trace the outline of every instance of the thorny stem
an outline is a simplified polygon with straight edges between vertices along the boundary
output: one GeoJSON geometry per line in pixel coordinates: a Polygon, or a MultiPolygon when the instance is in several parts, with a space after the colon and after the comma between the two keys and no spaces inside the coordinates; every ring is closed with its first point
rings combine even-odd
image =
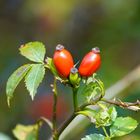
{"type": "MultiPolygon", "coordinates": [[[[127,106],[126,103],[121,102],[117,101],[107,100],[108,99],[103,99],[101,95],[100,97],[99,97],[96,99],[88,103],[85,103],[78,107],[76,106],[75,110],[74,111],[70,117],[62,124],[58,130],[57,136],[59,137],[61,134],[65,129],[72,121],[78,114],[77,112],[82,110],[86,107],[90,105],[96,105],[97,102],[100,101],[100,100],[105,102],[108,103],[118,105],[116,106],[128,107],[136,105],[140,105],[140,101],[138,101],[134,103],[127,103],[127,106]]],[[[107,138],[108,137],[109,139],[109,136],[105,128],[103,126],[102,128],[107,138]]]]}
{"type": "Polygon", "coordinates": [[[57,109],[56,111],[57,105],[57,90],[56,83],[57,81],[55,77],[54,76],[53,90],[53,94],[54,92],[53,97],[53,102],[54,100],[53,105],[53,117],[52,121],[53,125],[53,139],[56,140],[58,139],[57,134],[57,130],[56,125],[57,121],[56,118],[57,117],[56,114],[57,109]]]}
{"type": "Polygon", "coordinates": [[[140,110],[139,105],[140,107],[140,102],[138,99],[137,101],[133,103],[127,102],[123,102],[119,100],[118,101],[116,100],[108,100],[104,98],[103,98],[100,100],[110,104],[113,104],[117,106],[131,110],[136,111],[140,110]]]}
{"type": "MultiPolygon", "coordinates": [[[[139,79],[140,81],[140,66],[137,67],[137,68],[121,80],[108,89],[107,90],[106,96],[107,98],[111,98],[118,94],[123,90],[127,88],[133,83],[138,81],[139,79]],[[129,78],[129,82],[125,82],[128,81],[129,78]],[[111,92],[114,91],[114,93],[111,92]]],[[[70,133],[71,133],[72,130],[70,130],[75,128],[75,127],[77,128],[74,123],[76,122],[74,121],[70,122],[73,124],[69,127],[71,128],[68,128],[68,131],[64,132],[64,135],[68,135],[70,133]]],[[[84,120],[85,122],[85,117],[84,119],[78,118],[79,119],[77,123],[76,124],[78,123],[79,124],[83,122],[84,120]]],[[[83,127],[87,126],[88,123],[85,123],[87,124],[83,127]]],[[[65,136],[64,137],[63,139],[67,137],[65,136]]]]}
{"type": "Polygon", "coordinates": [[[83,110],[86,106],[90,105],[94,105],[102,98],[100,97],[95,100],[88,103],[86,103],[76,108],[69,118],[62,124],[58,130],[57,134],[58,138],[65,129],[72,121],[78,114],[77,112],[83,110]]]}

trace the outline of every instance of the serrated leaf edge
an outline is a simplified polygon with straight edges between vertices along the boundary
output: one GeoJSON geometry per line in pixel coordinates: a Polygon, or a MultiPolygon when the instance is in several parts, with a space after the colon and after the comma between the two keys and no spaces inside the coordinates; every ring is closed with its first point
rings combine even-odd
{"type": "Polygon", "coordinates": [[[10,106],[10,100],[14,97],[12,96],[8,97],[10,96],[8,96],[7,87],[8,82],[11,77],[16,71],[22,67],[27,66],[29,65],[30,67],[27,67],[27,71],[25,71],[23,76],[19,81],[14,90],[13,93],[13,95],[16,88],[22,80],[27,74],[30,69],[31,68],[31,64],[25,64],[21,66],[16,69],[10,76],[7,81],[6,88],[7,102],[9,108],[10,106]]]}
{"type": "MultiPolygon", "coordinates": [[[[28,89],[27,80],[26,82],[28,75],[29,74],[30,74],[31,69],[32,69],[31,67],[30,71],[29,70],[25,78],[25,79],[24,83],[25,81],[25,85],[30,94],[32,100],[34,100],[34,97],[37,91],[35,90],[35,91],[32,90],[31,92],[29,88],[28,89]]],[[[38,84],[38,86],[39,86],[43,79],[45,74],[45,68],[44,68],[44,72],[43,73],[42,78],[38,84]]],[[[43,65],[44,64],[32,64],[32,66],[33,68],[33,65],[42,65],[44,67],[43,65]]],[[[37,89],[39,87],[35,88],[37,89]]],[[[36,75],[35,77],[37,77],[36,75]]],[[[38,69],[39,69],[39,68],[38,67],[38,69]]],[[[36,74],[37,76],[37,73],[36,74]]]]}
{"type": "MultiPolygon", "coordinates": [[[[35,41],[35,42],[30,42],[23,45],[21,45],[21,47],[19,48],[20,54],[31,61],[33,61],[33,62],[45,63],[43,61],[44,60],[45,54],[44,54],[43,60],[42,59],[40,59],[40,56],[37,53],[33,54],[35,56],[35,58],[39,58],[38,60],[32,60],[25,55],[24,55],[24,53],[22,52],[22,49],[23,47],[29,47],[26,45],[30,43],[39,43],[42,44],[42,47],[46,53],[45,47],[44,44],[42,42],[35,41]],[[36,57],[37,56],[37,57],[36,57]],[[39,57],[38,57],[39,56],[39,57]]],[[[33,50],[33,48],[31,47],[31,50],[33,50]]]]}

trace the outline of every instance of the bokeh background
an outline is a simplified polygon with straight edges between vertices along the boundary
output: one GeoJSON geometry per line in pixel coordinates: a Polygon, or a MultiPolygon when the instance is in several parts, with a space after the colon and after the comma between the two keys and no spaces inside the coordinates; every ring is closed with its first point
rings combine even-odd
{"type": "MultiPolygon", "coordinates": [[[[43,82],[38,91],[35,101],[32,102],[23,82],[18,87],[16,90],[14,99],[13,99],[11,108],[9,109],[6,102],[5,86],[8,78],[15,69],[23,64],[29,61],[20,55],[18,49],[21,44],[33,41],[41,41],[46,45],[47,51],[47,56],[52,57],[56,44],[63,44],[66,48],[72,52],[75,62],[82,59],[85,53],[89,51],[92,47],[97,46],[101,48],[102,56],[102,67],[98,73],[104,83],[106,88],[108,88],[140,64],[140,0],[63,0],[41,0],[37,1],[33,0],[0,0],[0,131],[0,135],[5,134],[9,136],[13,140],[15,139],[12,134],[12,130],[17,123],[27,124],[31,124],[35,122],[39,116],[44,115],[51,119],[51,110],[52,98],[50,85],[52,81],[52,74],[47,73],[43,82]]],[[[59,94],[60,96],[58,106],[58,114],[59,122],[61,122],[69,115],[71,108],[71,93],[70,89],[59,86],[59,94]]],[[[122,93],[121,94],[121,99],[125,101],[134,101],[139,98],[140,92],[140,83],[137,83],[122,93]]],[[[117,139],[122,140],[140,140],[140,127],[138,127],[131,135],[117,139]]],[[[126,116],[129,115],[140,121],[140,113],[130,112],[132,111],[125,111],[118,109],[120,115],[126,116]]],[[[85,133],[78,136],[74,139],[79,139],[84,135],[93,132],[92,126],[84,130],[85,133]]],[[[41,140],[50,135],[49,128],[44,127],[43,131],[45,131],[43,135],[41,135],[41,140]],[[49,134],[46,134],[46,129],[49,134]]],[[[4,140],[2,137],[0,140],[4,140]]]]}

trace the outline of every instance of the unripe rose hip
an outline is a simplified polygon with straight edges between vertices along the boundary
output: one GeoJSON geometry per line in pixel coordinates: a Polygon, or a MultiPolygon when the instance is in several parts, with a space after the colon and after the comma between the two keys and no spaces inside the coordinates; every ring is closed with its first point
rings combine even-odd
{"type": "Polygon", "coordinates": [[[71,68],[75,65],[74,64],[72,56],[69,51],[65,49],[63,45],[57,45],[56,48],[56,50],[53,57],[53,61],[56,68],[60,76],[66,78],[69,76],[71,68]]]}
{"type": "Polygon", "coordinates": [[[90,76],[98,70],[100,66],[101,62],[100,51],[98,47],[94,47],[96,48],[93,48],[90,52],[85,55],[79,67],[79,74],[84,77],[88,77],[90,76]]]}
{"type": "Polygon", "coordinates": [[[75,86],[79,84],[80,80],[79,76],[78,75],[78,69],[74,67],[72,69],[71,67],[69,78],[71,84],[75,86]]]}

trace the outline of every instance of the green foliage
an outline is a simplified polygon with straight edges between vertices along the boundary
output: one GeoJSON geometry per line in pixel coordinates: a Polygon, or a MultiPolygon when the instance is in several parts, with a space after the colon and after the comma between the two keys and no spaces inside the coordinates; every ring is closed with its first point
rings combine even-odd
{"type": "Polygon", "coordinates": [[[45,55],[45,51],[46,52],[44,44],[43,44],[40,42],[30,42],[26,44],[21,46],[19,49],[21,54],[30,60],[34,62],[36,62],[43,63],[45,55]]]}
{"type": "Polygon", "coordinates": [[[27,65],[24,65],[18,68],[9,78],[7,82],[6,88],[7,100],[9,107],[10,105],[10,100],[13,96],[13,94],[15,90],[15,89],[19,83],[24,77],[27,73],[31,67],[31,65],[29,64],[25,64],[27,65]]]}
{"type": "Polygon", "coordinates": [[[111,126],[110,129],[110,137],[105,131],[106,136],[107,137],[105,137],[100,134],[93,134],[89,135],[84,138],[81,139],[84,140],[93,140],[98,139],[109,140],[114,137],[118,137],[123,136],[132,132],[136,128],[138,124],[137,121],[129,117],[118,117],[117,119],[117,113],[114,107],[110,107],[107,111],[100,111],[100,112],[92,110],[93,109],[85,109],[84,111],[80,111],[79,114],[82,114],[88,117],[89,119],[90,117],[91,122],[96,124],[97,127],[101,127],[104,128],[104,126],[111,126]]]}
{"type": "Polygon", "coordinates": [[[86,80],[84,79],[82,83],[81,83],[79,88],[78,91],[78,95],[80,99],[81,97],[82,103],[83,101],[85,102],[89,102],[100,96],[101,96],[103,97],[105,92],[104,90],[104,86],[100,79],[95,78],[96,74],[92,74],[94,75],[90,77],[86,80]]]}
{"type": "Polygon", "coordinates": [[[27,89],[30,93],[30,95],[33,101],[35,95],[37,91],[37,89],[39,85],[42,81],[45,74],[45,68],[44,63],[45,51],[46,53],[45,46],[40,42],[30,42],[26,44],[21,46],[20,49],[19,48],[21,54],[30,60],[36,62],[38,62],[38,64],[27,64],[19,68],[12,74],[8,80],[6,88],[7,100],[9,107],[10,105],[10,100],[13,96],[14,91],[17,86],[21,80],[25,77],[25,82],[27,89]]]}
{"type": "Polygon", "coordinates": [[[117,113],[115,107],[112,106],[108,108],[107,106],[104,106],[104,109],[96,110],[91,109],[87,108],[86,108],[83,110],[78,112],[78,114],[81,114],[87,116],[91,121],[92,122],[96,124],[96,127],[110,126],[115,120],[117,116],[117,113]]]}
{"type": "Polygon", "coordinates": [[[93,99],[95,99],[93,98],[97,95],[97,91],[95,90],[98,89],[94,87],[96,87],[96,83],[94,82],[92,82],[87,85],[82,83],[80,86],[79,91],[78,89],[78,93],[79,97],[84,101],[81,102],[85,101],[83,102],[89,102],[93,99]]]}
{"type": "Polygon", "coordinates": [[[136,128],[138,124],[137,121],[129,117],[118,117],[117,119],[117,113],[114,107],[110,107],[107,111],[107,108],[105,112],[105,110],[100,111],[100,112],[92,110],[93,109],[86,109],[82,111],[79,111],[79,114],[82,114],[86,116],[90,119],[92,123],[96,124],[97,127],[100,127],[104,128],[106,126],[110,126],[110,137],[105,131],[106,137],[104,137],[102,135],[98,134],[93,134],[89,135],[84,138],[81,139],[84,140],[95,140],[97,136],[97,139],[109,140],[114,137],[116,137],[123,136],[132,132],[136,128]],[[102,137],[100,137],[101,135],[102,137]]]}
{"type": "Polygon", "coordinates": [[[45,69],[43,65],[41,64],[32,64],[32,66],[30,70],[26,76],[25,78],[25,82],[27,89],[30,93],[30,95],[33,101],[35,95],[37,91],[37,89],[39,85],[42,81],[45,74],[45,69]]]}
{"type": "Polygon", "coordinates": [[[100,134],[89,134],[91,135],[86,135],[85,138],[80,139],[82,140],[106,140],[104,136],[100,134]]]}
{"type": "MultiPolygon", "coordinates": [[[[58,130],[58,134],[53,133],[54,139],[56,138],[58,139],[60,135],[68,125],[71,121],[73,119],[73,115],[76,115],[81,114],[89,118],[91,122],[95,124],[96,128],[101,127],[106,135],[104,136],[101,134],[94,134],[88,135],[81,140],[110,140],[111,138],[125,135],[133,131],[138,125],[137,121],[129,117],[117,117],[117,112],[114,106],[111,106],[105,103],[115,104],[121,107],[123,102],[121,104],[108,101],[102,98],[105,94],[104,83],[98,78],[96,78],[96,73],[86,79],[83,78],[79,76],[77,69],[75,73],[71,73],[68,78],[63,79],[58,74],[54,64],[52,58],[47,57],[44,64],[45,51],[46,53],[45,47],[42,43],[38,42],[31,42],[21,46],[19,50],[21,54],[30,60],[38,63],[34,64],[27,64],[22,66],[15,71],[9,78],[7,83],[6,90],[8,105],[10,105],[10,100],[13,96],[15,89],[21,80],[25,77],[25,83],[26,87],[29,92],[32,99],[33,100],[37,92],[37,89],[42,81],[45,75],[45,67],[49,69],[52,73],[55,78],[55,81],[53,86],[53,91],[55,96],[54,101],[54,106],[53,110],[54,110],[53,122],[50,126],[50,121],[45,121],[53,130],[52,132],[56,132],[55,128],[56,118],[55,114],[57,97],[56,80],[58,80],[65,85],[70,86],[73,90],[73,96],[74,110],[73,114],[67,122],[63,124],[67,126],[63,126],[58,130]],[[82,97],[84,101],[79,107],[77,103],[79,97],[82,97]],[[107,127],[110,126],[110,136],[106,131],[105,127],[107,127]],[[89,108],[88,105],[95,105],[99,108],[89,108]],[[78,92],[78,97],[76,96],[78,92]]],[[[40,126],[38,122],[37,124],[25,126],[23,125],[17,125],[13,132],[16,138],[20,140],[34,140],[38,139],[38,130],[40,126]]],[[[138,107],[133,105],[128,108],[134,110],[134,107],[138,107]]],[[[44,122],[44,118],[43,121],[44,122]]]]}
{"type": "Polygon", "coordinates": [[[112,106],[108,108],[107,105],[105,109],[101,109],[100,112],[99,110],[95,117],[96,119],[96,123],[95,121],[96,127],[110,126],[115,120],[117,116],[117,113],[115,107],[112,106]]]}
{"type": "Polygon", "coordinates": [[[135,131],[135,127],[136,128],[138,124],[137,121],[130,117],[118,117],[115,121],[113,125],[112,125],[110,129],[110,133],[111,137],[116,137],[125,135],[131,133],[134,129],[135,131]]]}
{"type": "Polygon", "coordinates": [[[38,136],[38,132],[39,126],[38,124],[25,126],[23,125],[18,124],[14,129],[13,132],[14,136],[19,140],[37,140],[38,136]]]}
{"type": "Polygon", "coordinates": [[[110,108],[109,106],[108,113],[109,114],[111,119],[109,119],[113,122],[116,120],[117,116],[117,112],[115,107],[113,106],[111,106],[110,108]]]}

